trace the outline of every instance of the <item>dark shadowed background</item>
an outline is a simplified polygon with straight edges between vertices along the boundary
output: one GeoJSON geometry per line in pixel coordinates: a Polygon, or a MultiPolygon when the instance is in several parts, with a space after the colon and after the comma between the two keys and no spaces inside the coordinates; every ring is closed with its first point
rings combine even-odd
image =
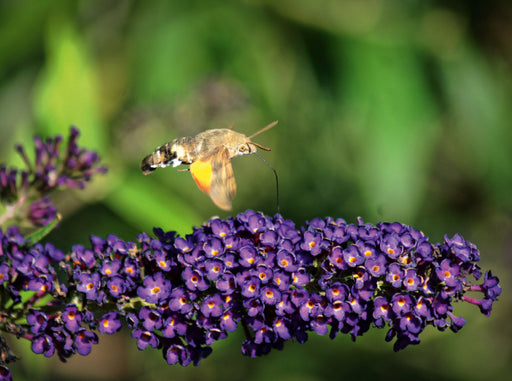
{"type": "Polygon", "coordinates": [[[128,241],[156,226],[186,234],[213,215],[225,217],[250,208],[274,215],[276,199],[274,175],[255,155],[232,160],[239,189],[232,214],[217,209],[195,185],[189,174],[166,168],[146,177],[139,170],[141,158],[169,140],[208,129],[230,127],[249,135],[276,119],[279,125],[254,139],[273,150],[262,154],[279,172],[281,213],[301,227],[306,220],[329,215],[353,222],[358,215],[367,222],[398,221],[422,230],[435,243],[458,232],[481,248],[481,267],[492,270],[502,281],[503,293],[490,318],[483,317],[475,306],[457,305],[454,314],[466,317],[467,325],[458,333],[425,330],[421,344],[395,354],[384,340],[385,330],[374,330],[353,343],[347,336],[332,340],[312,334],[307,344],[287,343],[284,349],[258,359],[245,358],[240,354],[241,330],[214,345],[214,352],[197,367],[168,366],[158,350],[137,351],[135,341],[123,333],[101,339],[89,357],[74,356],[67,364],[33,355],[27,343],[12,344],[22,360],[11,367],[16,380],[277,380],[312,381],[329,379],[460,380],[502,380],[512,373],[512,329],[509,323],[512,231],[512,5],[509,1],[271,0],[182,1],[46,0],[0,0],[0,162],[21,164],[12,147],[18,141],[30,146],[33,135],[67,134],[72,123],[81,130],[80,144],[100,152],[109,174],[97,177],[85,191],[53,194],[64,221],[47,239],[65,251],[77,243],[87,244],[89,235],[115,234],[128,241]]]}

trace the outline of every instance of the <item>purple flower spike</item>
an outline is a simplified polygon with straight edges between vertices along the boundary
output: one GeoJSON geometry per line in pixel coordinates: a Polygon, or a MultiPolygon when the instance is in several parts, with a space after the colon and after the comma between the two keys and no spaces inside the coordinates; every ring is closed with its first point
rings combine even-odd
{"type": "Polygon", "coordinates": [[[57,211],[47,194],[59,188],[84,188],[85,184],[97,173],[105,173],[107,168],[98,166],[99,157],[95,152],[86,150],[77,146],[78,130],[72,126],[67,147],[61,152],[62,137],[60,135],[44,140],[37,136],[34,139],[35,151],[33,162],[30,159],[22,145],[16,145],[15,150],[21,157],[26,168],[25,170],[9,169],[3,164],[0,165],[0,197],[2,201],[15,206],[11,218],[20,217],[30,223],[35,227],[45,226],[54,221],[57,215],[57,211]],[[26,203],[27,207],[21,208],[22,203],[26,203]]]}
{"type": "MultiPolygon", "coordinates": [[[[153,237],[146,233],[139,234],[135,242],[126,242],[114,235],[105,238],[91,237],[91,246],[75,245],[67,255],[50,244],[32,244],[15,228],[0,231],[0,281],[7,307],[18,314],[16,321],[9,321],[9,314],[4,314],[4,327],[31,341],[33,351],[48,356],[55,354],[64,360],[77,353],[87,355],[97,341],[96,330],[103,334],[113,334],[125,326],[136,340],[138,349],[158,348],[169,364],[197,364],[211,353],[211,345],[242,326],[246,336],[241,352],[252,357],[268,354],[271,349],[282,349],[289,338],[303,344],[312,332],[333,338],[346,333],[354,340],[373,327],[387,329],[386,341],[394,340],[393,349],[398,350],[420,343],[420,335],[427,326],[458,332],[465,324],[464,318],[454,315],[454,304],[461,301],[476,305],[487,317],[502,291],[498,279],[492,272],[482,272],[477,262],[480,257],[475,246],[458,235],[439,244],[431,244],[423,233],[400,223],[364,224],[361,218],[354,224],[347,224],[343,219],[316,218],[301,229],[278,214],[271,218],[259,212],[249,211],[224,220],[214,218],[184,237],[155,228],[153,237]],[[481,299],[467,296],[466,292],[481,293],[481,299]],[[33,290],[27,298],[23,290],[33,290]]],[[[41,140],[37,144],[40,154],[32,168],[39,170],[41,182],[46,185],[44,175],[59,167],[57,156],[58,141],[45,142],[41,140]]],[[[90,166],[97,156],[78,151],[75,146],[77,133],[73,132],[66,167],[73,171],[90,166]]],[[[10,180],[10,171],[0,167],[0,183],[17,190],[20,185],[10,180]]],[[[3,358],[8,357],[0,342],[3,358]]]]}

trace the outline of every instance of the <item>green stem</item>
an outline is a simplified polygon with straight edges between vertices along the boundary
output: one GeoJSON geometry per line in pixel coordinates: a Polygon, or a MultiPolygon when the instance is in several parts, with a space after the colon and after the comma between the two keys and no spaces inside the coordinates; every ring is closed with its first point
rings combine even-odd
{"type": "Polygon", "coordinates": [[[1,216],[0,217],[0,226],[1,226],[7,221],[12,218],[16,216],[16,213],[18,209],[22,206],[27,199],[27,196],[25,192],[18,200],[16,203],[9,205],[6,206],[6,212],[1,216]]]}

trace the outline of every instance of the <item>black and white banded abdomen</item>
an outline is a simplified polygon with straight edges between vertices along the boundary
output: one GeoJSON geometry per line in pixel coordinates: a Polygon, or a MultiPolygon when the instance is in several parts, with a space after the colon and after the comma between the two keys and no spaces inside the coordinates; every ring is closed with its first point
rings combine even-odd
{"type": "Polygon", "coordinates": [[[142,160],[141,167],[142,172],[146,175],[152,172],[157,168],[164,168],[169,166],[176,167],[182,164],[191,164],[196,158],[196,151],[197,145],[191,141],[196,137],[183,137],[167,143],[159,147],[157,147],[153,153],[147,156],[142,160]]]}

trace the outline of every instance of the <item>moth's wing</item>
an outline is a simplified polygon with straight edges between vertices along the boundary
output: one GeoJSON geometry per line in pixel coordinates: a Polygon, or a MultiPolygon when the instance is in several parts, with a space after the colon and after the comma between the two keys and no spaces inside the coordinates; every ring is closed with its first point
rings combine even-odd
{"type": "Polygon", "coordinates": [[[220,208],[226,210],[231,210],[231,202],[236,194],[236,184],[230,156],[228,149],[222,149],[219,154],[214,155],[212,162],[212,182],[209,195],[213,202],[220,208]]]}
{"type": "Polygon", "coordinates": [[[198,186],[204,193],[208,194],[214,203],[220,208],[226,210],[231,210],[231,202],[236,193],[236,184],[230,157],[227,148],[220,148],[211,155],[209,157],[194,161],[190,166],[190,171],[193,178],[198,186]]]}

